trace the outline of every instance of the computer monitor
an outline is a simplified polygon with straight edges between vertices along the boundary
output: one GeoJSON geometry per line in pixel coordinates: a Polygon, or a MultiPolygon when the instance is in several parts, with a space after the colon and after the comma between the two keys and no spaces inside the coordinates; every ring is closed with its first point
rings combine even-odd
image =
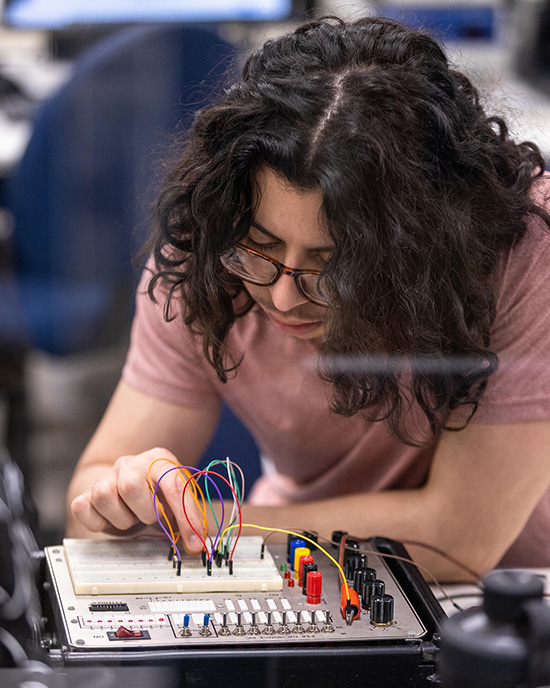
{"type": "Polygon", "coordinates": [[[4,24],[15,28],[32,29],[60,30],[88,26],[102,26],[143,22],[164,22],[181,21],[199,22],[210,21],[214,22],[233,21],[270,21],[287,19],[302,4],[302,0],[125,0],[4,0],[2,20],[4,24]]]}

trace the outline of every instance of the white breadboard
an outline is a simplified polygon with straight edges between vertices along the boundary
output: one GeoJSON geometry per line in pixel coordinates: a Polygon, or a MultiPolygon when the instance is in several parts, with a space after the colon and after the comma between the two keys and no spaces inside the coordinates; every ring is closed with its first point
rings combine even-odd
{"type": "Polygon", "coordinates": [[[177,575],[172,563],[168,558],[169,544],[167,540],[158,538],[146,538],[134,540],[101,540],[65,539],[63,545],[75,595],[127,594],[194,593],[213,592],[282,591],[282,578],[271,555],[266,549],[263,560],[260,556],[262,537],[240,537],[233,558],[233,572],[230,576],[228,567],[224,564],[218,568],[214,563],[211,575],[207,575],[207,571],[200,558],[182,555],[181,575],[177,575]]]}

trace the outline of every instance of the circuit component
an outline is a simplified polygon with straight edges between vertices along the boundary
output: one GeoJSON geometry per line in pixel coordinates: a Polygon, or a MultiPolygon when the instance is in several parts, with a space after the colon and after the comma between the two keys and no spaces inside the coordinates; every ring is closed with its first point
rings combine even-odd
{"type": "MultiPolygon", "coordinates": [[[[65,539],[63,545],[74,590],[77,595],[176,593],[213,592],[278,591],[282,590],[282,579],[270,553],[266,552],[263,558],[259,557],[263,538],[253,536],[240,538],[232,563],[232,567],[207,561],[205,566],[201,560],[191,556],[182,555],[181,574],[177,575],[171,561],[167,561],[165,540],[149,538],[133,540],[91,540],[65,539]]],[[[115,607],[98,611],[118,611],[115,607]]]]}
{"type": "Polygon", "coordinates": [[[126,602],[122,602],[94,602],[89,605],[89,612],[126,612],[130,610],[126,602]]]}

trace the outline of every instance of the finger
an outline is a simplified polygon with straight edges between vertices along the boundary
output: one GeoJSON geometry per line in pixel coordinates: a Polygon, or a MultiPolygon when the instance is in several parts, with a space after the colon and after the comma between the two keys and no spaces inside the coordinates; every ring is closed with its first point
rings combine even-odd
{"type": "Polygon", "coordinates": [[[91,492],[86,492],[73,499],[70,506],[72,515],[83,525],[89,530],[93,532],[103,532],[108,528],[109,524],[107,520],[96,511],[91,502],[91,492]]]}
{"type": "Polygon", "coordinates": [[[134,526],[139,520],[135,514],[129,509],[120,496],[118,492],[118,488],[115,475],[109,475],[108,477],[99,480],[93,487],[91,491],[91,503],[94,508],[106,521],[117,529],[125,531],[134,526]]]}
{"type": "Polygon", "coordinates": [[[136,465],[135,457],[125,457],[116,461],[117,483],[117,488],[119,496],[130,512],[132,512],[140,522],[149,525],[155,523],[159,512],[159,508],[155,509],[153,494],[150,487],[146,474],[143,469],[136,465]]]}
{"type": "Polygon", "coordinates": [[[203,536],[203,517],[191,494],[191,489],[186,489],[186,510],[189,520],[185,516],[182,504],[183,493],[188,478],[174,455],[166,449],[158,447],[147,451],[136,457],[121,457],[117,462],[117,468],[120,472],[119,489],[123,491],[124,500],[140,518],[143,522],[152,523],[157,520],[166,526],[166,518],[180,533],[184,548],[190,553],[198,553],[204,548],[203,541],[193,532],[193,528],[203,536]],[[132,468],[146,478],[149,491],[149,498],[144,500],[138,478],[130,473],[132,468]],[[159,503],[155,514],[154,498],[150,491],[152,486],[159,503]],[[122,482],[128,479],[128,486],[122,487],[122,482]],[[139,483],[132,486],[133,480],[139,483]]]}

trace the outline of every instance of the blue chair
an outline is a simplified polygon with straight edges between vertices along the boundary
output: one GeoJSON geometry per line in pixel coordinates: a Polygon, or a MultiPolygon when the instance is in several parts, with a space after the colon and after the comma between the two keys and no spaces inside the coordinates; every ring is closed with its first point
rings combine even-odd
{"type": "MultiPolygon", "coordinates": [[[[134,292],[138,276],[131,259],[149,229],[149,206],[154,197],[154,162],[165,155],[166,140],[176,127],[188,123],[196,109],[207,102],[213,91],[221,86],[235,50],[212,29],[189,25],[149,25],[126,28],[97,44],[77,62],[67,83],[38,111],[31,139],[21,162],[3,189],[2,203],[14,217],[14,230],[8,267],[0,268],[0,394],[3,386],[8,399],[8,443],[12,456],[25,465],[21,439],[26,433],[22,356],[32,348],[62,357],[115,343],[128,333],[133,312],[134,292]],[[2,368],[11,370],[9,385],[2,375],[2,368]]],[[[220,432],[234,437],[235,418],[226,410],[220,432]]]]}
{"type": "Polygon", "coordinates": [[[126,329],[131,317],[136,274],[131,261],[148,228],[155,155],[177,125],[208,99],[212,89],[219,86],[235,50],[210,29],[183,25],[130,27],[100,42],[78,61],[69,80],[44,106],[38,114],[30,143],[16,171],[6,184],[3,202],[14,216],[13,273],[1,281],[0,318],[0,346],[7,349],[34,347],[58,356],[83,351],[117,340],[126,329]]]}
{"type": "MultiPolygon", "coordinates": [[[[198,468],[204,468],[212,461],[229,459],[239,464],[245,477],[245,498],[250,492],[252,486],[261,473],[261,467],[259,451],[252,437],[247,429],[233,413],[229,407],[223,404],[219,422],[213,437],[202,458],[198,468]]],[[[217,484],[224,498],[229,498],[231,494],[229,487],[222,481],[218,479],[217,484]]],[[[225,472],[221,468],[220,473],[225,476],[225,472]]],[[[216,466],[213,470],[217,471],[216,466]]]]}

